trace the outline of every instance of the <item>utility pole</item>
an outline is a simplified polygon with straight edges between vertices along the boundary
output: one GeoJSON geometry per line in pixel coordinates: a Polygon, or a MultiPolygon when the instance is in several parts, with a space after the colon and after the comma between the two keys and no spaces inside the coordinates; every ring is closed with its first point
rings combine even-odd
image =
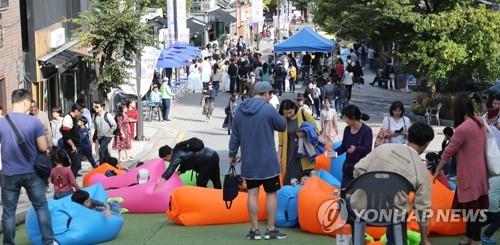
{"type": "Polygon", "coordinates": [[[277,21],[278,25],[277,28],[275,28],[277,32],[276,37],[276,42],[279,43],[280,39],[280,16],[281,4],[281,0],[278,0],[277,3],[277,21]]]}
{"type": "MultiPolygon", "coordinates": [[[[141,70],[141,53],[138,53],[136,59],[135,63],[136,73],[136,78],[137,100],[137,104],[136,102],[138,113],[137,132],[137,136],[138,140],[143,140],[144,138],[144,133],[143,129],[144,129],[143,119],[144,121],[143,108],[141,89],[141,75],[142,77],[141,70]]],[[[136,6],[135,11],[140,11],[139,8],[140,6],[139,1],[141,0],[137,0],[136,2],[136,6]]]]}

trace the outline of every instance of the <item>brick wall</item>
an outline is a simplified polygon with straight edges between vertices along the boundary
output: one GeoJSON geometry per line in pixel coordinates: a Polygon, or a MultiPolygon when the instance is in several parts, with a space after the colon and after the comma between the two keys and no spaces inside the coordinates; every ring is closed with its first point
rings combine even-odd
{"type": "Polygon", "coordinates": [[[1,89],[5,99],[2,103],[4,108],[4,113],[11,109],[11,92],[18,88],[19,79],[18,64],[21,63],[22,57],[21,27],[20,20],[19,0],[9,0],[9,6],[6,11],[1,11],[2,18],[0,22],[3,28],[3,47],[0,48],[0,77],[4,77],[5,81],[5,86],[1,89]]]}

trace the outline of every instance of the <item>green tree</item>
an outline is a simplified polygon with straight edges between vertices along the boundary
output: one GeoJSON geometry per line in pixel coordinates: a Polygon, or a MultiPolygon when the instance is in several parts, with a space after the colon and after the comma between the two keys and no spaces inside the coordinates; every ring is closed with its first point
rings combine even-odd
{"type": "Polygon", "coordinates": [[[136,0],[91,0],[92,8],[88,11],[81,13],[78,18],[70,20],[80,26],[76,34],[76,38],[81,41],[82,45],[92,48],[92,52],[96,55],[90,59],[96,63],[97,82],[99,90],[99,97],[105,98],[112,88],[117,88],[128,79],[127,69],[131,67],[138,54],[140,54],[144,46],[150,41],[149,26],[145,23],[140,22],[141,13],[140,8],[136,8],[136,0]]]}
{"type": "Polygon", "coordinates": [[[411,62],[419,64],[417,68],[417,72],[426,74],[431,81],[446,80],[456,82],[479,80],[484,81],[493,81],[500,77],[500,16],[498,12],[489,10],[484,7],[458,6],[450,10],[424,16],[417,21],[414,26],[414,31],[424,38],[416,40],[409,45],[408,52],[401,53],[401,57],[408,63],[411,62]]]}
{"type": "Polygon", "coordinates": [[[362,1],[342,0],[317,0],[316,4],[314,21],[323,25],[326,30],[346,39],[357,40],[366,39],[376,43],[389,43],[396,42],[399,47],[395,56],[401,58],[407,71],[419,75],[425,75],[432,84],[439,81],[450,82],[469,82],[473,80],[483,80],[494,81],[499,75],[500,12],[489,9],[473,0],[453,0],[449,1],[433,0],[366,0],[362,1]]]}

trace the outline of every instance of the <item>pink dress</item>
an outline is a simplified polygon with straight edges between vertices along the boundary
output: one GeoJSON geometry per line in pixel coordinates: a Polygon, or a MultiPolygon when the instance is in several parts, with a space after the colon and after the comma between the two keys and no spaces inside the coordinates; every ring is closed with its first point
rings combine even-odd
{"type": "Polygon", "coordinates": [[[119,132],[115,135],[113,144],[112,148],[115,150],[130,150],[131,148],[131,142],[132,138],[131,137],[129,124],[129,120],[127,116],[116,116],[115,120],[119,128],[119,132]]]}
{"type": "Polygon", "coordinates": [[[135,108],[131,108],[133,109],[128,109],[127,113],[126,114],[129,119],[134,120],[134,122],[129,122],[130,134],[131,139],[133,139],[135,138],[135,134],[136,122],[139,118],[137,109],[135,108]]]}
{"type": "Polygon", "coordinates": [[[333,144],[333,143],[341,140],[341,137],[336,133],[335,129],[338,128],[337,115],[335,109],[328,109],[330,110],[323,109],[320,114],[320,122],[322,131],[321,132],[320,138],[327,144],[333,144]]]}

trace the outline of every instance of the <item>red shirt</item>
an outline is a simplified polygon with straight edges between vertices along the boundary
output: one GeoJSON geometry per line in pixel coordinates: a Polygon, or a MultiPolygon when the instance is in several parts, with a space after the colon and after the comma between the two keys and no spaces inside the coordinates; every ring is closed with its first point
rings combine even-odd
{"type": "Polygon", "coordinates": [[[335,68],[337,77],[338,77],[342,78],[344,74],[344,65],[342,64],[336,64],[335,68]]]}
{"type": "Polygon", "coordinates": [[[54,191],[57,192],[68,192],[73,190],[73,188],[76,190],[80,189],[70,168],[66,167],[54,167],[51,171],[50,180],[51,182],[54,186],[54,191]]]}

